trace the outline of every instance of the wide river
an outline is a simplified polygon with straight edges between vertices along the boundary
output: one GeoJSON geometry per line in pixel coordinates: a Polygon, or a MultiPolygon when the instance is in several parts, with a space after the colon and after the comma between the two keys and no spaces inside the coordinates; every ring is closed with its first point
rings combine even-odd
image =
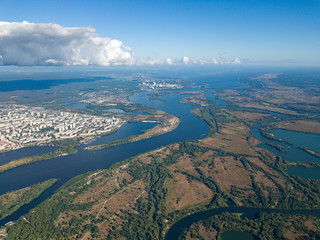
{"type": "MultiPolygon", "coordinates": [[[[81,174],[99,169],[105,169],[114,163],[168,144],[202,138],[208,134],[208,127],[202,120],[191,113],[192,107],[178,102],[187,95],[170,95],[161,97],[165,101],[149,101],[147,95],[151,92],[143,92],[132,96],[131,100],[135,102],[154,107],[161,110],[172,114],[178,117],[182,120],[179,126],[173,131],[165,134],[141,141],[94,151],[87,151],[83,149],[85,146],[105,143],[118,139],[122,139],[131,135],[138,134],[143,130],[154,127],[154,123],[125,123],[119,130],[112,134],[98,138],[87,145],[83,144],[77,147],[78,153],[71,155],[63,156],[18,167],[0,174],[0,194],[15,190],[53,178],[59,179],[57,183],[47,190],[38,198],[33,201],[29,204],[25,205],[10,216],[0,221],[0,225],[16,219],[25,214],[31,209],[49,197],[60,187],[69,180],[74,177],[81,174]]],[[[33,147],[0,154],[1,164],[21,157],[34,155],[35,153],[40,154],[54,150],[54,147],[33,147]]]]}

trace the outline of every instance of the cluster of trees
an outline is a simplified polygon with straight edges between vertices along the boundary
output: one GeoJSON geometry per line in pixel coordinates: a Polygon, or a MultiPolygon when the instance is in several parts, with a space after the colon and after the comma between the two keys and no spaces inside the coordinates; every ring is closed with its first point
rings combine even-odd
{"type": "Polygon", "coordinates": [[[0,219],[2,219],[14,212],[22,206],[30,202],[38,197],[43,192],[48,188],[52,186],[57,180],[58,179],[51,179],[44,182],[32,185],[26,189],[22,189],[14,191],[9,192],[0,196],[0,219]]]}
{"type": "Polygon", "coordinates": [[[254,239],[268,239],[272,240],[279,239],[285,239],[284,234],[284,230],[288,228],[288,224],[293,230],[293,232],[299,232],[301,239],[319,239],[320,235],[319,231],[315,231],[308,228],[303,224],[300,223],[314,217],[299,216],[293,217],[289,215],[277,214],[273,213],[269,214],[262,212],[254,219],[249,219],[241,217],[241,215],[226,212],[221,214],[213,216],[207,219],[194,224],[190,228],[186,229],[179,239],[185,239],[187,235],[191,236],[195,239],[204,239],[199,230],[199,224],[203,225],[207,231],[218,231],[218,239],[221,239],[221,233],[232,230],[239,231],[247,232],[251,234],[254,239]]]}
{"type": "Polygon", "coordinates": [[[21,218],[8,228],[8,239],[67,239],[76,234],[80,235],[86,231],[85,218],[77,219],[72,220],[67,228],[56,227],[54,222],[58,217],[60,213],[65,212],[82,210],[86,210],[91,207],[91,204],[73,204],[73,199],[79,194],[87,190],[89,186],[83,186],[85,185],[88,174],[84,174],[73,179],[66,183],[63,188],[49,199],[36,207],[35,211],[30,211],[25,217],[27,221],[21,218]],[[74,195],[70,195],[70,192],[74,192],[74,195]]]}
{"type": "Polygon", "coordinates": [[[77,153],[77,149],[76,151],[75,147],[81,144],[81,140],[83,140],[83,138],[73,138],[69,139],[65,139],[57,141],[53,141],[52,144],[60,146],[59,147],[54,153],[54,155],[55,157],[65,153],[68,154],[72,154],[77,153]]]}
{"type": "Polygon", "coordinates": [[[125,211],[124,222],[121,229],[117,229],[111,232],[109,236],[110,239],[119,239],[120,236],[130,239],[163,239],[164,218],[166,207],[165,202],[167,191],[164,187],[164,183],[166,179],[171,177],[169,171],[159,162],[154,161],[150,164],[146,165],[145,164],[141,165],[137,168],[133,165],[130,166],[130,171],[134,179],[143,179],[147,183],[147,187],[146,191],[149,193],[147,199],[139,198],[137,201],[136,211],[140,214],[136,214],[131,212],[125,211]]]}

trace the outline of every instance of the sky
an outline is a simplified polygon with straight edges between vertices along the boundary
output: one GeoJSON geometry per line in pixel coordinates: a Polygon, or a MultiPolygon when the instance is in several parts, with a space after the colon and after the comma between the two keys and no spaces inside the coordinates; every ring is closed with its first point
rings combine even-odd
{"type": "Polygon", "coordinates": [[[0,0],[0,21],[5,23],[0,24],[0,64],[7,65],[107,65],[162,64],[174,65],[183,64],[238,64],[283,65],[320,65],[320,0],[314,0],[169,0],[150,0],[146,1],[136,0],[36,0],[0,0]]]}

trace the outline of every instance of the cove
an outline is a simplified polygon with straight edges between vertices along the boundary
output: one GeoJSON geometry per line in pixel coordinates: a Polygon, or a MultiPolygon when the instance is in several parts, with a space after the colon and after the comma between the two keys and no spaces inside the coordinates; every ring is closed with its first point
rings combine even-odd
{"type": "MultiPolygon", "coordinates": [[[[258,128],[262,125],[258,124],[251,128],[252,134],[258,139],[262,141],[271,143],[279,145],[286,148],[287,150],[286,152],[282,152],[268,145],[264,144],[258,145],[261,147],[290,162],[309,162],[320,163],[320,158],[314,156],[306,152],[298,147],[304,147],[314,151],[319,152],[320,148],[319,141],[320,143],[320,135],[316,134],[307,133],[292,131],[281,129],[273,129],[269,131],[276,137],[287,142],[281,142],[267,138],[262,136],[258,128]]],[[[287,173],[292,176],[298,176],[303,178],[320,179],[320,168],[306,168],[302,167],[292,166],[287,169],[287,173]]]]}

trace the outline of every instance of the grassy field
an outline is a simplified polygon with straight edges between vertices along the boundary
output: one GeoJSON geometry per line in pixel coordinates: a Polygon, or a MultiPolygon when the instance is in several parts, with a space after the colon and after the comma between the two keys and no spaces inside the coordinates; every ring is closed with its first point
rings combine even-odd
{"type": "Polygon", "coordinates": [[[275,128],[277,128],[295,131],[301,132],[312,133],[320,134],[320,123],[319,121],[303,120],[294,120],[292,121],[286,121],[280,122],[275,125],[275,128]]]}

